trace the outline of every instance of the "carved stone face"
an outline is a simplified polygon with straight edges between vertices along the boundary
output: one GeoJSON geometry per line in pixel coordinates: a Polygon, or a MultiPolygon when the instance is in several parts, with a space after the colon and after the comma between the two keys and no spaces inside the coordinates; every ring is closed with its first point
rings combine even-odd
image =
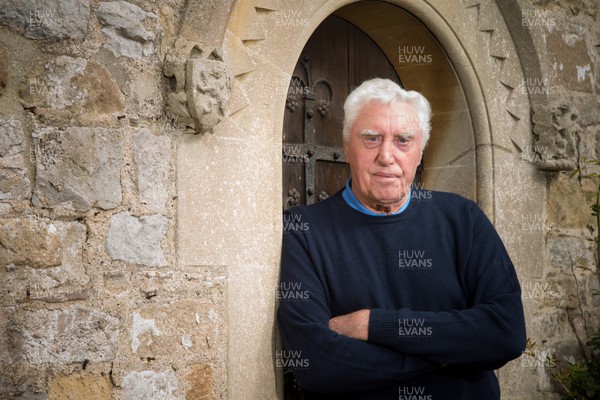
{"type": "Polygon", "coordinates": [[[352,190],[360,202],[369,209],[376,212],[394,212],[400,209],[407,199],[408,193],[415,176],[422,154],[421,142],[422,134],[417,113],[411,105],[404,103],[383,104],[371,101],[362,107],[351,130],[348,142],[344,142],[344,151],[347,160],[350,164],[352,176],[352,190]]]}

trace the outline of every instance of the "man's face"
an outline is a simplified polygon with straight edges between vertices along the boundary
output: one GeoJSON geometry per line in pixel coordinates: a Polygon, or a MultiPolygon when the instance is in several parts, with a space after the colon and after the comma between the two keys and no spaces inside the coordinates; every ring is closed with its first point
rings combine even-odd
{"type": "Polygon", "coordinates": [[[417,114],[412,106],[406,103],[395,102],[390,104],[382,104],[374,101],[365,104],[361,109],[350,131],[348,142],[344,142],[344,152],[352,173],[352,190],[360,202],[372,211],[389,213],[399,210],[406,200],[422,155],[421,139],[422,135],[417,114]]]}

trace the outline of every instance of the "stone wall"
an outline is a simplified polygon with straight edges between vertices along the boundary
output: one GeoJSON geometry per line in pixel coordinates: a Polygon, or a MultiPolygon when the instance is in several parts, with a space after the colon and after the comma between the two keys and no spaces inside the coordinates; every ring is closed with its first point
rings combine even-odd
{"type": "MultiPolygon", "coordinates": [[[[539,398],[560,398],[554,392],[558,385],[551,378],[550,372],[555,365],[564,365],[566,360],[582,359],[584,344],[600,326],[599,272],[597,266],[595,239],[598,235],[598,228],[590,207],[594,202],[599,180],[573,174],[572,168],[583,168],[588,172],[599,172],[593,168],[585,168],[589,159],[600,159],[599,133],[600,123],[599,95],[600,91],[600,28],[598,24],[600,10],[596,1],[531,1],[531,10],[523,14],[522,23],[535,31],[534,44],[541,57],[541,75],[528,77],[521,87],[531,96],[546,95],[549,104],[540,108],[533,106],[533,146],[522,153],[522,158],[546,171],[550,158],[568,159],[574,164],[562,171],[549,171],[544,174],[547,187],[547,203],[521,217],[521,231],[539,230],[545,234],[546,249],[530,249],[544,259],[544,268],[540,273],[522,280],[524,303],[529,312],[528,327],[530,346],[526,354],[514,362],[522,368],[522,380],[531,379],[530,391],[537,390],[539,398]],[[549,142],[545,138],[547,134],[553,139],[549,142]]],[[[526,398],[520,393],[514,393],[515,398],[526,398]]]]}
{"type": "MultiPolygon", "coordinates": [[[[273,87],[294,69],[289,54],[298,51],[320,20],[349,1],[322,1],[248,0],[212,2],[173,0],[92,1],[86,0],[5,0],[0,6],[0,322],[0,398],[29,399],[97,398],[102,399],[219,399],[275,398],[278,370],[273,362],[276,338],[273,326],[280,228],[281,114],[286,92],[273,87]],[[292,11],[303,23],[278,25],[277,10],[292,11]]],[[[465,49],[484,49],[468,57],[481,65],[479,71],[494,138],[495,205],[489,202],[499,230],[519,264],[530,342],[529,352],[499,372],[506,399],[557,399],[547,359],[581,357],[581,345],[599,324],[600,302],[594,238],[599,230],[589,208],[598,181],[571,174],[589,158],[600,158],[600,16],[596,0],[464,0],[458,9],[445,1],[431,1],[454,26],[465,49]],[[532,34],[530,47],[517,55],[502,18],[518,43],[515,26],[532,34]],[[527,202],[529,197],[544,199],[515,216],[510,201],[527,202]],[[521,237],[540,237],[544,247],[532,249],[521,237]],[[511,76],[484,74],[500,64],[511,76]],[[515,178],[503,174],[516,168],[527,170],[515,178]],[[527,193],[541,185],[546,193],[527,193]],[[518,129],[529,137],[509,136],[518,129]],[[533,53],[539,65],[531,69],[533,53]]],[[[395,4],[415,5],[417,1],[389,0],[395,4]]]]}
{"type": "Polygon", "coordinates": [[[177,259],[175,226],[177,197],[175,155],[186,124],[165,116],[165,79],[163,75],[164,52],[160,47],[173,33],[184,2],[90,2],[86,0],[7,0],[0,5],[0,321],[0,398],[44,399],[89,398],[99,399],[190,398],[225,398],[227,329],[225,306],[225,270],[219,267],[182,267],[177,259]]]}

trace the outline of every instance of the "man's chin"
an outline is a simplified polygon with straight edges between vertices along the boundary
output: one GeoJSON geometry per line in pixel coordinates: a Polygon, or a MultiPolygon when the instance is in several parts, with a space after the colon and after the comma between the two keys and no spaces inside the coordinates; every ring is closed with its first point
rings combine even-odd
{"type": "Polygon", "coordinates": [[[391,195],[386,195],[382,194],[382,195],[374,197],[377,203],[378,204],[385,207],[392,207],[396,206],[398,207],[403,205],[407,197],[407,193],[405,191],[404,193],[391,195]]]}

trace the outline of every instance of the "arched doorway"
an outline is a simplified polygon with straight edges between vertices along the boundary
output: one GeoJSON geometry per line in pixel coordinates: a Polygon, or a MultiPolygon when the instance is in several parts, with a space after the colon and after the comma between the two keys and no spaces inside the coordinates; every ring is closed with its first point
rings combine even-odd
{"type": "MultiPolygon", "coordinates": [[[[215,129],[215,134],[184,142],[179,158],[188,161],[179,165],[181,187],[190,188],[180,196],[181,215],[178,231],[181,235],[180,254],[186,265],[218,265],[227,268],[227,327],[227,385],[230,398],[281,398],[283,374],[276,361],[277,338],[274,317],[280,256],[282,195],[282,130],[287,97],[287,87],[303,48],[313,33],[326,18],[333,14],[350,22],[369,36],[393,64],[405,87],[423,92],[434,106],[432,139],[425,155],[427,164],[423,174],[424,187],[458,192],[476,200],[491,218],[506,228],[507,246],[517,261],[526,260],[529,268],[540,260],[532,260],[520,246],[523,234],[509,231],[521,213],[543,196],[544,187],[528,178],[534,172],[520,166],[512,168],[518,156],[511,152],[511,140],[524,145],[529,139],[528,112],[520,116],[521,124],[506,113],[506,101],[527,110],[527,101],[515,90],[510,98],[504,95],[512,86],[502,84],[498,70],[500,65],[519,82],[522,76],[518,59],[503,60],[499,50],[490,54],[489,40],[501,44],[514,54],[513,42],[494,2],[485,2],[485,9],[470,1],[458,6],[445,0],[405,0],[371,1],[335,0],[291,3],[266,0],[238,0],[233,5],[223,44],[225,61],[231,65],[235,78],[227,118],[215,129]],[[407,46],[402,51],[407,55],[415,45],[415,51],[424,52],[426,65],[400,64],[400,46],[407,46]],[[507,166],[506,179],[494,172],[494,166],[500,162],[507,166]],[[495,206],[494,198],[512,202],[506,212],[495,206]],[[193,240],[199,237],[212,241],[210,247],[197,246],[193,240]],[[487,19],[477,20],[481,8],[481,15],[495,13],[492,28],[487,19]],[[526,185],[531,195],[527,198],[517,192],[526,185]],[[211,213],[203,210],[221,210],[225,203],[228,211],[211,213]],[[497,29],[490,40],[490,29],[497,29]],[[202,210],[197,206],[202,198],[202,210]]],[[[539,243],[537,237],[528,235],[526,243],[539,243]]]]}

